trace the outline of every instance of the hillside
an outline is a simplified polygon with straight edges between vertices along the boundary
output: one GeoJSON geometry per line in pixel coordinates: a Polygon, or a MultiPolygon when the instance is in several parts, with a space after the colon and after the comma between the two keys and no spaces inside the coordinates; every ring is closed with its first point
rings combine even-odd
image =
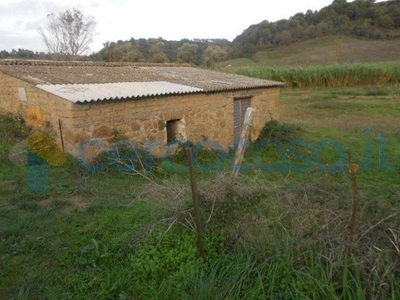
{"type": "Polygon", "coordinates": [[[257,24],[252,25],[235,38],[232,44],[231,57],[249,57],[259,51],[283,46],[320,37],[338,35],[352,37],[367,40],[387,40],[398,39],[400,36],[400,1],[396,0],[386,1],[377,3],[373,0],[357,0],[350,2],[343,0],[334,0],[330,5],[314,12],[309,10],[305,13],[298,13],[287,20],[281,20],[274,22],[269,22],[267,19],[257,24]]]}
{"type": "Polygon", "coordinates": [[[231,65],[233,67],[241,67],[258,65],[275,66],[297,66],[324,65],[336,63],[363,62],[379,62],[396,61],[400,60],[400,39],[382,41],[382,40],[367,41],[345,36],[327,36],[304,41],[282,46],[277,48],[259,51],[249,58],[241,58],[229,60],[222,63],[221,66],[231,65]]]}

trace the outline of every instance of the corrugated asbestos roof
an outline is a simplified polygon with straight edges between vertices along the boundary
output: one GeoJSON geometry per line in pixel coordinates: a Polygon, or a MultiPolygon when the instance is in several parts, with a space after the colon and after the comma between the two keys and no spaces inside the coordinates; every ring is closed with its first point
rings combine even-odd
{"type": "MultiPolygon", "coordinates": [[[[184,86],[189,89],[184,93],[230,91],[259,88],[282,87],[283,83],[274,81],[258,79],[249,77],[197,68],[173,65],[162,65],[158,64],[152,65],[125,63],[70,62],[28,61],[5,61],[0,60],[0,72],[7,74],[29,83],[43,87],[47,85],[88,85],[95,84],[97,90],[100,84],[145,82],[143,83],[156,82],[162,82],[184,86]]],[[[95,98],[100,99],[113,99],[119,97],[117,94],[108,94],[108,90],[102,90],[103,94],[100,94],[100,90],[97,91],[90,89],[90,93],[95,92],[94,96],[89,100],[85,99],[84,101],[94,101],[95,98]]],[[[149,90],[145,91],[141,89],[138,95],[154,95],[152,96],[176,93],[173,88],[170,90],[164,90],[160,93],[154,86],[149,86],[149,90]]],[[[82,97],[71,101],[82,102],[82,97]]],[[[52,93],[56,91],[51,87],[52,93]]],[[[89,95],[89,92],[85,92],[85,95],[89,95]]]]}
{"type": "Polygon", "coordinates": [[[186,94],[204,91],[202,89],[188,86],[161,81],[157,81],[155,82],[134,82],[116,83],[94,84],[81,84],[59,85],[37,85],[37,87],[41,89],[66,99],[74,103],[81,103],[94,101],[113,100],[131,98],[138,98],[154,96],[159,96],[175,94],[186,94]]]}

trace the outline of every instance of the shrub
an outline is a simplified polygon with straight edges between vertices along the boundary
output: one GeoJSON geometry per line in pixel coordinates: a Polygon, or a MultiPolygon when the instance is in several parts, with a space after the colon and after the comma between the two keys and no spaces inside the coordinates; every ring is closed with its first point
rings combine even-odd
{"type": "Polygon", "coordinates": [[[266,123],[260,133],[260,134],[255,143],[257,144],[263,140],[275,140],[284,143],[288,143],[292,140],[299,139],[304,131],[298,126],[293,124],[284,123],[280,123],[276,120],[271,120],[270,122],[266,123]]]}

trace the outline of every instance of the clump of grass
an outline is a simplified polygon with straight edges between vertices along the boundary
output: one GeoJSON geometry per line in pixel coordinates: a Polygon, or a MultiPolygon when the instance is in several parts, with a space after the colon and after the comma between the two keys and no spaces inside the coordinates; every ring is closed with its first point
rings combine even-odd
{"type": "Polygon", "coordinates": [[[30,131],[28,127],[24,123],[23,119],[16,115],[11,114],[0,111],[0,141],[7,143],[12,143],[17,142],[27,137],[30,131]]]}
{"type": "Polygon", "coordinates": [[[171,150],[168,154],[167,160],[168,159],[169,159],[176,164],[183,165],[187,165],[188,161],[187,153],[186,149],[189,147],[193,147],[194,145],[195,144],[191,141],[176,141],[170,144],[169,145],[171,150]]]}
{"type": "Polygon", "coordinates": [[[264,125],[255,143],[258,143],[264,140],[273,140],[278,141],[284,143],[288,143],[291,141],[301,138],[303,131],[299,126],[293,124],[285,123],[281,123],[278,121],[273,119],[264,125]]]}
{"type": "Polygon", "coordinates": [[[365,95],[368,96],[387,96],[388,94],[388,92],[380,88],[374,87],[376,88],[372,88],[367,91],[366,91],[365,95]]]}
{"type": "Polygon", "coordinates": [[[178,173],[184,173],[188,172],[188,163],[187,148],[190,147],[192,148],[193,161],[194,165],[197,170],[210,172],[210,167],[214,171],[222,171],[225,158],[225,154],[222,148],[220,149],[211,141],[205,139],[196,143],[189,141],[177,141],[170,145],[173,147],[166,154],[163,158],[163,161],[159,163],[162,170],[178,173]]]}

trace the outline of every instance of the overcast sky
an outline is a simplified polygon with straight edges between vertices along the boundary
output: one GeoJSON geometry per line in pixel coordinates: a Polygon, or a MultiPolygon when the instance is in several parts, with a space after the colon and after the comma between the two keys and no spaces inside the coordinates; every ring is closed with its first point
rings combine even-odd
{"type": "Polygon", "coordinates": [[[37,32],[38,27],[45,24],[47,14],[60,12],[73,7],[80,9],[84,14],[94,16],[98,23],[97,29],[98,33],[91,47],[92,52],[101,50],[103,42],[109,41],[128,40],[132,37],[137,38],[156,38],[161,37],[168,40],[179,40],[183,38],[225,38],[229,40],[233,39],[251,25],[265,20],[274,21],[281,19],[286,19],[299,12],[305,12],[309,9],[318,10],[330,4],[334,0],[244,0],[240,1],[232,0],[200,0],[196,1],[184,0],[69,0],[0,0],[0,50],[8,50],[22,48],[38,51],[46,51],[45,47],[37,32]]]}

